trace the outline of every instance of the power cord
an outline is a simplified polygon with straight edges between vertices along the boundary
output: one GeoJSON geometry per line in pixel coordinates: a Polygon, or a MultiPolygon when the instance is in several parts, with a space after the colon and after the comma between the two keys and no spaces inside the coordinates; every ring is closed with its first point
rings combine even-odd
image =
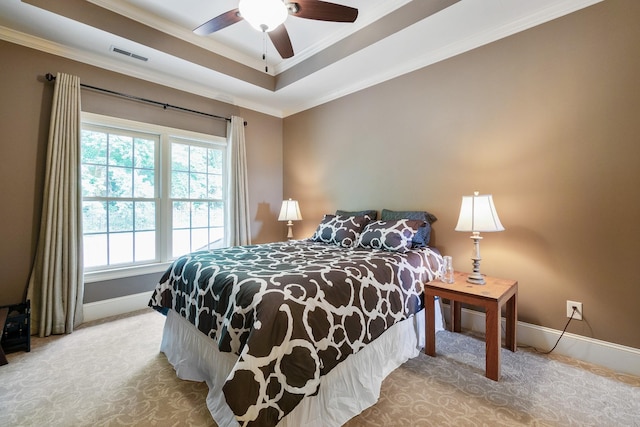
{"type": "Polygon", "coordinates": [[[565,333],[571,321],[572,321],[577,310],[577,307],[573,306],[572,309],[573,309],[571,315],[564,328],[560,336],[551,350],[545,351],[541,351],[534,347],[526,346],[521,346],[524,348],[531,348],[536,352],[540,354],[549,354],[554,351],[561,339],[565,333]]]}
{"type": "Polygon", "coordinates": [[[573,309],[571,315],[564,328],[560,336],[556,342],[552,349],[546,352],[540,352],[538,353],[545,354],[550,354],[557,346],[560,340],[563,336],[566,331],[566,330],[570,323],[573,319],[574,315],[577,311],[577,307],[573,306],[572,309],[573,309]]]}

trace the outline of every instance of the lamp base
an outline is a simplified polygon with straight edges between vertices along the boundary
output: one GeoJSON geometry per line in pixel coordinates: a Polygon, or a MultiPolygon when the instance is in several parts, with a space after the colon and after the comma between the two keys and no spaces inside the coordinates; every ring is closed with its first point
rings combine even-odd
{"type": "Polygon", "coordinates": [[[471,237],[474,241],[474,256],[471,258],[473,262],[473,272],[469,274],[469,275],[466,281],[473,284],[479,285],[483,285],[486,283],[484,278],[480,272],[480,264],[481,258],[480,253],[479,242],[482,238],[478,232],[474,232],[471,237]]]}
{"type": "Polygon", "coordinates": [[[486,282],[484,278],[479,272],[475,271],[474,272],[469,274],[466,280],[467,282],[478,285],[484,285],[486,282]]]}
{"type": "Polygon", "coordinates": [[[293,238],[293,234],[292,229],[293,223],[290,219],[287,223],[288,231],[287,236],[288,240],[292,240],[293,238]]]}

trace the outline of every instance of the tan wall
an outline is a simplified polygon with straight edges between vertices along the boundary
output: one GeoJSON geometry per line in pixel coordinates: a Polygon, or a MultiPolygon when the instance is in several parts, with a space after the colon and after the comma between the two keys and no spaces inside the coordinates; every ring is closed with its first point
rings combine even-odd
{"type": "MultiPolygon", "coordinates": [[[[0,305],[14,303],[22,300],[28,280],[37,240],[44,174],[48,125],[53,88],[52,84],[43,82],[44,73],[60,71],[80,76],[82,82],[88,84],[222,116],[239,115],[247,120],[246,137],[253,239],[255,243],[282,240],[285,234],[283,224],[276,221],[282,198],[282,119],[277,118],[129,77],[6,42],[0,41],[0,92],[2,100],[0,104],[0,197],[0,268],[3,277],[0,283],[0,305]]],[[[227,123],[196,115],[162,108],[89,91],[83,89],[82,102],[84,111],[148,122],[216,135],[225,135],[227,123]]],[[[134,293],[152,289],[156,279],[153,274],[127,280],[123,279],[107,284],[96,283],[88,284],[85,289],[85,302],[134,293]]]]}
{"type": "Polygon", "coordinates": [[[482,270],[485,274],[519,279],[519,317],[522,321],[561,330],[565,324],[566,299],[583,302],[584,321],[571,322],[569,332],[640,349],[640,289],[636,263],[640,233],[640,166],[640,119],[640,54],[640,1],[611,0],[366,90],[284,119],[284,196],[298,198],[305,220],[296,225],[298,234],[310,236],[323,214],[339,209],[427,209],[440,218],[434,225],[436,246],[454,258],[455,268],[469,272],[472,243],[466,233],[454,232],[462,196],[473,192],[492,193],[506,232],[485,234],[482,243],[482,270]]]}

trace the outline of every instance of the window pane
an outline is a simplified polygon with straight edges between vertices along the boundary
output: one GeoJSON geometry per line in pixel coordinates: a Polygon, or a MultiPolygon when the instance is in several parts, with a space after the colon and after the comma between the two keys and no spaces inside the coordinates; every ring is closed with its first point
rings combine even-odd
{"type": "Polygon", "coordinates": [[[211,174],[207,176],[209,181],[208,184],[208,197],[214,199],[222,199],[223,195],[222,194],[222,176],[218,175],[211,175],[211,174]]]}
{"type": "Polygon", "coordinates": [[[207,148],[191,146],[190,157],[190,171],[192,172],[207,173],[207,148]]]}
{"type": "Polygon", "coordinates": [[[172,229],[186,228],[190,227],[190,202],[173,202],[172,219],[172,229]]]}
{"type": "Polygon", "coordinates": [[[86,165],[82,165],[81,169],[82,193],[83,197],[102,197],[106,196],[107,180],[107,170],[106,166],[86,165]]]}
{"type": "Polygon", "coordinates": [[[109,134],[108,148],[109,156],[109,165],[113,165],[125,167],[132,167],[133,163],[132,159],[133,153],[133,137],[128,136],[109,134]]]}
{"type": "Polygon", "coordinates": [[[109,202],[109,208],[108,212],[109,218],[109,232],[122,231],[133,231],[133,202],[109,202]]]}
{"type": "Polygon", "coordinates": [[[191,235],[192,242],[192,246],[190,251],[208,250],[208,228],[196,228],[192,230],[192,237],[191,235]]]}
{"type": "Polygon", "coordinates": [[[222,174],[222,166],[223,162],[222,155],[222,151],[215,149],[210,149],[208,151],[209,159],[208,157],[209,162],[209,166],[208,171],[210,173],[222,174]]]}
{"type": "Polygon", "coordinates": [[[190,176],[190,189],[189,198],[194,199],[203,199],[207,198],[207,174],[191,173],[190,176]]]}
{"type": "Polygon", "coordinates": [[[224,202],[211,201],[215,199],[222,200],[224,197],[223,179],[222,174],[224,158],[222,150],[193,145],[173,143],[172,148],[173,163],[171,190],[171,197],[192,200],[187,211],[187,204],[173,203],[173,221],[172,228],[174,232],[173,256],[188,252],[208,248],[212,246],[222,247],[224,242],[224,202]],[[182,171],[185,165],[190,173],[186,174],[182,171]],[[187,229],[184,234],[177,231],[183,228],[187,229]],[[211,238],[217,240],[212,245],[211,238]],[[189,149],[188,154],[185,146],[189,149]]]}
{"type": "Polygon", "coordinates": [[[210,243],[209,248],[211,249],[222,248],[224,245],[224,228],[220,227],[209,228],[209,235],[210,243]]]}
{"type": "Polygon", "coordinates": [[[111,233],[109,236],[109,263],[112,264],[133,263],[133,233],[111,233]]]}
{"type": "Polygon", "coordinates": [[[190,230],[173,230],[173,244],[172,255],[174,258],[190,252],[190,230]]]}
{"type": "Polygon", "coordinates": [[[107,213],[106,202],[92,201],[86,201],[82,203],[83,221],[83,233],[96,233],[100,232],[103,233],[107,231],[107,213]]]}
{"type": "Polygon", "coordinates": [[[147,231],[143,232],[135,232],[135,262],[144,261],[150,261],[156,259],[155,247],[155,231],[147,231]]]}
{"type": "Polygon", "coordinates": [[[155,141],[146,139],[136,138],[134,140],[134,167],[139,168],[154,169],[155,161],[155,141]]]}
{"type": "Polygon", "coordinates": [[[215,226],[222,227],[224,226],[224,204],[221,202],[210,202],[210,217],[209,221],[211,226],[215,226]]]}
{"type": "Polygon", "coordinates": [[[108,173],[109,185],[108,197],[132,197],[132,169],[117,167],[109,167],[108,173]]]}
{"type": "Polygon", "coordinates": [[[187,145],[174,143],[171,146],[171,169],[174,171],[178,170],[181,171],[189,171],[189,148],[187,145]]]}
{"type": "Polygon", "coordinates": [[[96,235],[84,235],[83,243],[84,247],[84,267],[94,267],[107,265],[108,261],[107,256],[107,234],[98,234],[96,235]]]}
{"type": "Polygon", "coordinates": [[[89,163],[101,165],[106,165],[107,151],[107,134],[103,132],[99,132],[83,130],[81,134],[81,163],[89,163]]]}
{"type": "Polygon", "coordinates": [[[134,202],[135,214],[135,230],[138,231],[151,230],[155,230],[155,221],[156,215],[155,206],[155,202],[134,202]]]}
{"type": "Polygon", "coordinates": [[[137,198],[155,198],[155,174],[153,170],[141,169],[135,169],[133,173],[134,173],[134,192],[133,196],[137,198]]]}
{"type": "Polygon", "coordinates": [[[171,179],[171,198],[189,198],[189,174],[186,172],[179,172],[173,171],[171,179]]]}
{"type": "Polygon", "coordinates": [[[192,204],[191,221],[191,227],[205,227],[209,226],[208,221],[209,216],[208,211],[208,202],[195,202],[192,204]]]}

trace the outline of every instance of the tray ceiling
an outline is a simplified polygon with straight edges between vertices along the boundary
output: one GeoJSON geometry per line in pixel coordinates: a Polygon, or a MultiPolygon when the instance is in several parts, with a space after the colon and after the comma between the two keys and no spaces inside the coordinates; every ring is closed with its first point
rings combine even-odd
{"type": "Polygon", "coordinates": [[[237,6],[238,0],[69,0],[53,2],[49,0],[3,0],[0,4],[0,38],[100,67],[280,117],[287,116],[434,63],[594,4],[602,0],[335,0],[332,2],[360,9],[358,19],[352,24],[316,21],[289,16],[285,22],[296,55],[289,59],[281,59],[267,38],[243,21],[205,37],[193,34],[192,30],[204,22],[237,6]],[[262,58],[266,48],[266,63],[262,58]]]}

